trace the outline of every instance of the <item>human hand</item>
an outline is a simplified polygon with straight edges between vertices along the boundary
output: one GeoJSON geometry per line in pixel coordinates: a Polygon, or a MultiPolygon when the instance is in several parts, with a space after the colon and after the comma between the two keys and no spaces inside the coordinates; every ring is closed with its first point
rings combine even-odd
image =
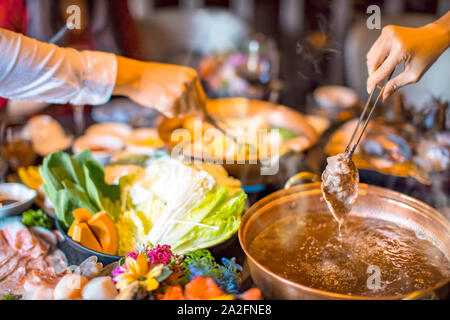
{"type": "Polygon", "coordinates": [[[383,94],[384,101],[394,92],[398,89],[408,84],[416,83],[437,59],[450,45],[450,40],[449,29],[439,23],[432,23],[420,28],[409,28],[390,25],[383,28],[382,32],[380,36],[373,45],[367,55],[367,64],[369,75],[367,82],[367,88],[370,93],[384,79],[388,77],[398,64],[404,61],[404,71],[394,78],[387,82],[383,94]]]}
{"type": "Polygon", "coordinates": [[[139,61],[117,56],[118,66],[117,79],[113,94],[126,96],[135,102],[143,106],[157,109],[165,115],[169,117],[181,116],[195,113],[199,110],[203,110],[206,98],[197,73],[194,69],[187,67],[159,63],[139,61]]]}

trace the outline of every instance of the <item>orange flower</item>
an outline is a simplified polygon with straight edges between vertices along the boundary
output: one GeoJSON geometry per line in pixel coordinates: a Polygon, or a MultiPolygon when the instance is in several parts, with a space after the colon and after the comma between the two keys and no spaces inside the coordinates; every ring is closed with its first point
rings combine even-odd
{"type": "Polygon", "coordinates": [[[186,285],[185,290],[185,295],[186,299],[191,300],[208,300],[220,297],[226,295],[216,284],[211,278],[205,278],[200,276],[196,276],[191,282],[186,285]]]}
{"type": "Polygon", "coordinates": [[[243,300],[262,300],[261,292],[260,289],[256,288],[252,288],[243,293],[243,300]]]}
{"type": "Polygon", "coordinates": [[[185,297],[184,297],[182,288],[178,286],[170,286],[166,288],[166,290],[164,294],[158,295],[158,300],[185,300],[185,297]]]}

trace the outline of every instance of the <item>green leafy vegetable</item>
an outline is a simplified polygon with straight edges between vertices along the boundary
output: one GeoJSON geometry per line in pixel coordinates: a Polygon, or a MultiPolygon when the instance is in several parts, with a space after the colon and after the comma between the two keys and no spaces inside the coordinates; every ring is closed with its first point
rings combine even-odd
{"type": "Polygon", "coordinates": [[[73,156],[63,152],[56,152],[45,157],[40,172],[44,182],[42,189],[53,205],[58,219],[64,228],[68,229],[73,221],[72,211],[78,208],[85,208],[94,214],[102,210],[104,210],[115,220],[120,212],[120,187],[106,184],[104,177],[104,168],[92,158],[90,151],[86,150],[77,155],[73,156]]]}
{"type": "MultiPolygon", "coordinates": [[[[244,191],[240,190],[230,197],[225,187],[216,187],[207,193],[206,197],[195,207],[178,223],[165,234],[160,243],[171,244],[173,251],[179,254],[201,248],[205,248],[213,246],[230,238],[239,228],[241,215],[244,210],[245,202],[247,197],[244,191]]],[[[158,203],[149,199],[146,210],[150,215],[154,212],[160,212],[156,206],[158,203]]],[[[134,213],[135,217],[140,220],[143,226],[145,219],[143,217],[145,214],[136,209],[131,209],[134,213]]]]}
{"type": "Polygon", "coordinates": [[[124,254],[135,249],[136,244],[141,242],[170,245],[173,251],[178,254],[215,245],[228,239],[238,230],[247,195],[240,189],[230,196],[227,186],[237,184],[233,181],[228,182],[226,173],[219,172],[222,176],[220,181],[227,182],[225,186],[215,181],[214,170],[207,171],[197,167],[191,167],[173,159],[159,161],[155,162],[147,168],[143,176],[135,176],[123,177],[119,180],[119,184],[122,188],[122,202],[124,210],[118,221],[117,227],[120,235],[119,252],[124,254]]]}
{"type": "Polygon", "coordinates": [[[173,245],[174,250],[178,252],[184,252],[194,250],[198,248],[204,248],[213,246],[230,238],[239,228],[241,215],[244,210],[246,197],[247,197],[244,191],[240,190],[230,197],[227,196],[226,200],[218,205],[214,210],[210,210],[207,215],[200,220],[199,224],[192,227],[190,231],[178,239],[173,245]]]}
{"type": "Polygon", "coordinates": [[[278,130],[278,132],[283,141],[285,141],[298,137],[298,134],[291,130],[286,128],[276,127],[274,127],[270,129],[271,131],[274,130],[278,130]]]}
{"type": "MultiPolygon", "coordinates": [[[[203,260],[207,261],[212,264],[216,263],[215,262],[215,259],[211,254],[209,250],[205,249],[197,249],[199,250],[192,251],[184,254],[183,262],[182,264],[185,269],[188,269],[188,266],[195,260],[203,259],[203,260]]],[[[188,274],[189,276],[189,271],[188,274]]]]}
{"type": "Polygon", "coordinates": [[[2,300],[6,301],[9,300],[18,300],[22,297],[20,295],[8,294],[7,295],[3,295],[2,298],[2,300]]]}
{"type": "MultiPolygon", "coordinates": [[[[178,252],[178,244],[190,231],[196,227],[196,224],[203,224],[202,220],[209,214],[213,212],[217,211],[222,204],[227,199],[228,195],[227,191],[225,187],[214,187],[211,191],[207,193],[205,199],[202,201],[187,214],[182,220],[182,222],[177,224],[165,235],[163,244],[164,243],[172,245],[172,249],[178,252]]],[[[216,226],[211,226],[212,229],[216,226]]]]}
{"type": "Polygon", "coordinates": [[[22,216],[22,223],[26,226],[33,226],[42,227],[47,229],[51,229],[52,225],[52,220],[50,216],[49,216],[40,209],[36,210],[31,209],[26,211],[25,211],[22,216]]]}

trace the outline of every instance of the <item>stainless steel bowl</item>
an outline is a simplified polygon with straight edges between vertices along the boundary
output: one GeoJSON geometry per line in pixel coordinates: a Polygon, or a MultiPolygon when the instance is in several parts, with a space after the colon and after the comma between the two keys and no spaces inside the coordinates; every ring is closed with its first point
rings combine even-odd
{"type": "Polygon", "coordinates": [[[0,186],[0,197],[6,196],[8,199],[18,201],[1,207],[0,208],[0,218],[8,216],[19,215],[24,211],[30,208],[33,202],[37,195],[36,191],[29,188],[22,184],[16,183],[2,183],[0,186]]]}

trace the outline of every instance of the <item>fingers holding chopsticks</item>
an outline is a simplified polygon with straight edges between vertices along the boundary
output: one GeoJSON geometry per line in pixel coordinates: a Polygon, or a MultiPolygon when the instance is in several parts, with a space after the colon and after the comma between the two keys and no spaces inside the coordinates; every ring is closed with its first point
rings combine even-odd
{"type": "Polygon", "coordinates": [[[448,36],[450,31],[450,13],[435,22],[420,28],[410,28],[395,26],[392,25],[384,27],[381,34],[367,54],[367,65],[369,76],[367,82],[367,86],[368,92],[372,92],[377,85],[379,86],[383,80],[387,78],[397,65],[404,63],[404,71],[387,83],[382,97],[384,101],[394,92],[403,86],[417,82],[434,62],[450,45],[450,37],[448,36]]]}

